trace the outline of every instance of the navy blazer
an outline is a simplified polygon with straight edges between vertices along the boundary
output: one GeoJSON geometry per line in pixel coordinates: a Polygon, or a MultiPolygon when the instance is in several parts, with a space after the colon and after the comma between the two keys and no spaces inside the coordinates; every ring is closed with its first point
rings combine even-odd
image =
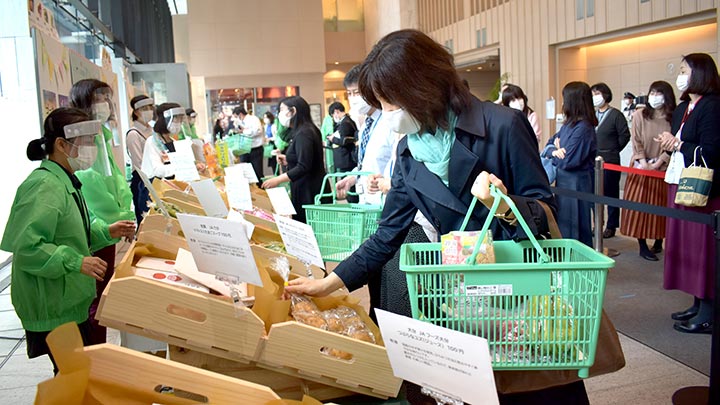
{"type": "MultiPolygon", "coordinates": [[[[717,197],[720,193],[720,95],[706,95],[701,98],[687,118],[682,130],[681,138],[683,142],[681,150],[686,168],[693,163],[695,149],[699,146],[702,150],[702,155],[708,167],[714,169],[713,180],[709,197],[717,197]]],[[[673,135],[677,133],[690,101],[685,101],[678,105],[673,114],[671,126],[673,135]]],[[[698,165],[702,165],[702,159],[700,159],[700,150],[698,150],[697,157],[698,165]]]]}
{"type": "MultiPolygon", "coordinates": [[[[392,187],[387,196],[378,230],[355,252],[334,270],[349,290],[354,290],[364,285],[370,274],[380,271],[401,246],[419,209],[442,235],[459,229],[473,197],[470,191],[477,176],[483,171],[494,174],[503,181],[533,233],[537,235],[547,233],[547,223],[544,210],[534,201],[538,199],[548,203],[554,210],[554,199],[539,157],[536,137],[527,119],[521,112],[489,102],[483,102],[473,97],[471,107],[459,115],[455,128],[456,140],[452,147],[449,165],[449,185],[445,186],[441,179],[412,157],[405,138],[400,141],[397,151],[397,160],[391,181],[392,187]]],[[[521,229],[496,220],[493,224],[493,235],[494,239],[526,238],[521,229]]],[[[479,230],[489,212],[487,208],[478,202],[466,230],[479,230]]]]}

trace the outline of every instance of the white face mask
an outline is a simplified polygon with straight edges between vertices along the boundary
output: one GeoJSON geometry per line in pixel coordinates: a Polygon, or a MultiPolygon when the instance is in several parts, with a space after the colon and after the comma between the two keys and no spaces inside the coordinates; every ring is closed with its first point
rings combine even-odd
{"type": "Polygon", "coordinates": [[[383,113],[384,119],[388,124],[390,129],[398,133],[405,134],[414,134],[420,132],[421,126],[415,118],[403,109],[398,109],[393,111],[384,111],[383,113]]]}
{"type": "Polygon", "coordinates": [[[679,91],[683,92],[688,89],[689,75],[685,74],[681,74],[677,76],[676,82],[676,86],[679,91]]]}
{"type": "Polygon", "coordinates": [[[288,128],[292,118],[289,111],[287,111],[279,113],[278,118],[279,121],[281,125],[288,128]]]}
{"type": "Polygon", "coordinates": [[[152,120],[153,116],[153,111],[141,111],[139,114],[143,122],[148,123],[152,120]]]}
{"type": "Polygon", "coordinates": [[[659,108],[664,105],[665,100],[664,99],[664,95],[660,94],[658,95],[650,95],[648,98],[648,102],[653,109],[655,109],[659,108]]]}
{"type": "Polygon", "coordinates": [[[182,128],[182,124],[178,122],[171,122],[167,127],[168,130],[170,134],[174,135],[179,133],[180,132],[182,128]]]}
{"type": "Polygon", "coordinates": [[[621,103],[621,107],[624,109],[628,108],[630,106],[630,102],[626,99],[623,99],[621,103]]]}
{"type": "Polygon", "coordinates": [[[333,117],[333,119],[335,123],[339,123],[343,120],[344,116],[336,116],[338,117],[333,117]]]}
{"type": "Polygon", "coordinates": [[[524,104],[524,100],[520,99],[516,99],[509,102],[509,106],[510,108],[522,111],[523,110],[525,106],[524,104]]]}
{"type": "Polygon", "coordinates": [[[349,96],[350,109],[357,114],[365,115],[369,112],[372,107],[366,102],[362,96],[349,96]]]}
{"type": "Polygon", "coordinates": [[[108,102],[101,102],[97,103],[93,103],[91,108],[92,110],[92,116],[94,120],[98,120],[104,123],[110,118],[111,112],[110,107],[108,102]]]}
{"type": "Polygon", "coordinates": [[[604,104],[604,99],[602,95],[603,94],[597,94],[592,97],[594,107],[599,107],[604,104]]]}
{"type": "Polygon", "coordinates": [[[79,171],[88,169],[93,166],[97,158],[98,150],[96,146],[92,145],[85,145],[83,146],[75,146],[78,151],[77,157],[71,157],[66,154],[68,163],[73,171],[79,171]]]}
{"type": "Polygon", "coordinates": [[[269,125],[271,123],[269,118],[264,118],[264,120],[263,120],[266,125],[269,125]]]}

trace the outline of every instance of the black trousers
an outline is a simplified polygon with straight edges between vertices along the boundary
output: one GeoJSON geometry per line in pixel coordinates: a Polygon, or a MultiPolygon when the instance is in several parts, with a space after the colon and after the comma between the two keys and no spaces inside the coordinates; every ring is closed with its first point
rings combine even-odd
{"type": "MultiPolygon", "coordinates": [[[[604,173],[604,196],[615,198],[619,198],[621,173],[617,171],[606,170],[604,173]]],[[[606,225],[606,229],[617,229],[620,225],[620,211],[619,207],[607,206],[608,215],[606,225]]]]}
{"type": "Polygon", "coordinates": [[[149,211],[147,204],[150,199],[149,192],[136,171],[133,171],[130,187],[133,195],[133,203],[138,227],[143,218],[143,214],[149,211]]]}
{"type": "Polygon", "coordinates": [[[251,163],[254,171],[259,181],[260,185],[262,180],[260,180],[264,177],[263,164],[263,145],[256,147],[251,149],[250,153],[246,154],[240,156],[240,162],[251,163]]]}
{"type": "MultiPolygon", "coordinates": [[[[58,374],[59,370],[46,342],[46,338],[50,331],[37,332],[25,330],[26,340],[26,347],[28,358],[35,358],[47,354],[52,362],[54,375],[58,374]]],[[[87,346],[91,344],[92,326],[89,319],[77,325],[78,326],[84,346],[87,346]]]]}

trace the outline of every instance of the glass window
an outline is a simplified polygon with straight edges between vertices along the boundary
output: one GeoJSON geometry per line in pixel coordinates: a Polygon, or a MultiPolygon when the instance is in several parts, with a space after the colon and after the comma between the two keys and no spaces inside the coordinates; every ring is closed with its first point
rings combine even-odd
{"type": "Polygon", "coordinates": [[[581,20],[585,18],[585,0],[576,0],[576,18],[577,20],[581,20]]]}
{"type": "Polygon", "coordinates": [[[587,0],[587,6],[586,13],[586,17],[593,17],[594,15],[594,4],[595,0],[587,0]]]}

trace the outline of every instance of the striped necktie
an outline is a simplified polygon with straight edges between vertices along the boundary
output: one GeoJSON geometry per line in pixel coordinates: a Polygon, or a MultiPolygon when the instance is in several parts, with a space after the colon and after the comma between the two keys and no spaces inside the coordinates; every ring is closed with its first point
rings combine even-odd
{"type": "Polygon", "coordinates": [[[360,146],[358,158],[359,157],[358,166],[361,170],[362,167],[362,162],[364,158],[366,150],[367,145],[369,141],[370,135],[370,130],[374,121],[372,117],[368,116],[365,121],[365,126],[363,131],[361,135],[360,146]]]}

